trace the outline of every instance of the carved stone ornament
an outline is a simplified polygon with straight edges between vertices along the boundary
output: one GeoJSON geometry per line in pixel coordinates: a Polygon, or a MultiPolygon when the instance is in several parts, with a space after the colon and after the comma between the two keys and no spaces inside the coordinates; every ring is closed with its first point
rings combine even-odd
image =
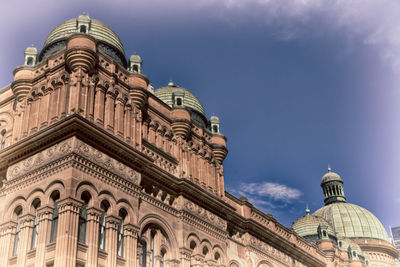
{"type": "Polygon", "coordinates": [[[66,156],[74,153],[86,159],[111,172],[136,184],[139,184],[140,180],[140,174],[131,168],[83,142],[75,137],[70,138],[52,146],[28,158],[9,167],[7,171],[7,180],[11,180],[22,176],[30,172],[60,159],[66,156]]]}
{"type": "Polygon", "coordinates": [[[221,229],[226,229],[227,225],[226,221],[212,213],[208,211],[188,200],[185,200],[182,209],[199,218],[221,229]]]}

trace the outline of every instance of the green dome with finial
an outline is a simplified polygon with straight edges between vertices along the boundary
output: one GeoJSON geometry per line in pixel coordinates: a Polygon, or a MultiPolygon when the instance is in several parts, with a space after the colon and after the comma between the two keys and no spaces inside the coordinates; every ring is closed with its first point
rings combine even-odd
{"type": "Polygon", "coordinates": [[[84,13],[77,18],[74,18],[66,21],[57,26],[53,31],[51,31],[44,43],[42,51],[39,58],[41,60],[46,57],[59,51],[65,47],[64,41],[73,34],[78,33],[85,33],[95,38],[99,43],[103,44],[102,48],[107,55],[118,61],[118,62],[126,67],[125,52],[121,41],[115,32],[106,25],[95,19],[90,18],[87,14],[84,13]]]}

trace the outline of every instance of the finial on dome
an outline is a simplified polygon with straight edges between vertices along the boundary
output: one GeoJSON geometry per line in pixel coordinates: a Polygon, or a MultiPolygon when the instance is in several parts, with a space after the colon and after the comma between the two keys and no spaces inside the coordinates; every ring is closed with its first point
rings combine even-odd
{"type": "Polygon", "coordinates": [[[328,165],[328,172],[331,172],[332,170],[329,164],[328,165]]]}
{"type": "Polygon", "coordinates": [[[168,86],[174,86],[174,84],[171,78],[168,84],[168,86]]]}
{"type": "Polygon", "coordinates": [[[307,204],[305,212],[306,212],[306,215],[309,215],[310,214],[310,210],[309,209],[308,204],[307,204]]]}

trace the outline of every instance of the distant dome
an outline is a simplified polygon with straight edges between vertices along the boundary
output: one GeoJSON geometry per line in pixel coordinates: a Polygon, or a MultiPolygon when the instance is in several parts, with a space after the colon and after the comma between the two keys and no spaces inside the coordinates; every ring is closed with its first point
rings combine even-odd
{"type": "Polygon", "coordinates": [[[96,19],[91,19],[88,15],[84,14],[76,18],[68,20],[56,27],[48,36],[43,46],[43,48],[38,59],[40,60],[65,48],[65,40],[74,33],[82,32],[83,31],[77,27],[81,23],[86,32],[84,32],[95,38],[99,43],[99,50],[100,50],[117,61],[117,62],[126,67],[126,62],[124,48],[117,34],[104,24],[96,19]]]}
{"type": "Polygon", "coordinates": [[[31,47],[27,47],[25,51],[25,53],[31,53],[36,54],[38,52],[36,48],[32,45],[31,47]]]}
{"type": "Polygon", "coordinates": [[[192,118],[200,123],[205,126],[207,125],[207,120],[205,114],[204,109],[202,105],[196,96],[186,89],[175,85],[171,80],[167,86],[157,89],[154,94],[160,99],[171,107],[179,106],[183,106],[189,109],[194,112],[194,115],[192,111],[192,118]]]}
{"type": "Polygon", "coordinates": [[[134,54],[130,56],[130,60],[131,62],[142,63],[142,60],[140,56],[135,53],[136,54],[134,54]]]}
{"type": "Polygon", "coordinates": [[[340,176],[336,173],[331,171],[330,167],[329,169],[328,167],[328,171],[322,178],[322,183],[324,183],[330,181],[338,180],[342,180],[340,176]]]}
{"type": "Polygon", "coordinates": [[[210,122],[213,123],[219,123],[220,121],[218,117],[214,115],[213,114],[210,118],[210,122]]]}
{"type": "Polygon", "coordinates": [[[318,239],[318,228],[321,226],[326,226],[327,228],[326,230],[329,237],[336,237],[332,227],[327,220],[326,220],[322,217],[308,214],[296,220],[292,225],[292,228],[298,235],[307,239],[314,240],[318,239]]]}
{"type": "Polygon", "coordinates": [[[386,231],[381,222],[369,211],[357,205],[344,202],[336,202],[325,206],[316,211],[314,215],[322,217],[328,221],[333,227],[338,236],[345,238],[373,238],[388,241],[388,236],[386,231]]]}

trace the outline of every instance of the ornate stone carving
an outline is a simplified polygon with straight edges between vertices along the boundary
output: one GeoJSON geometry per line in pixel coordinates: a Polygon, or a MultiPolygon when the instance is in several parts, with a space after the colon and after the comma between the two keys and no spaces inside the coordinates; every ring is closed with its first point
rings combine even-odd
{"type": "Polygon", "coordinates": [[[226,229],[227,225],[226,221],[212,213],[188,200],[185,200],[182,209],[199,218],[221,229],[226,229]]]}
{"type": "Polygon", "coordinates": [[[8,168],[7,173],[7,180],[11,180],[26,174],[45,165],[55,161],[73,153],[79,155],[105,169],[121,177],[131,181],[136,184],[139,184],[140,180],[140,174],[134,170],[109,156],[94,148],[74,137],[73,137],[52,146],[8,168]]]}

